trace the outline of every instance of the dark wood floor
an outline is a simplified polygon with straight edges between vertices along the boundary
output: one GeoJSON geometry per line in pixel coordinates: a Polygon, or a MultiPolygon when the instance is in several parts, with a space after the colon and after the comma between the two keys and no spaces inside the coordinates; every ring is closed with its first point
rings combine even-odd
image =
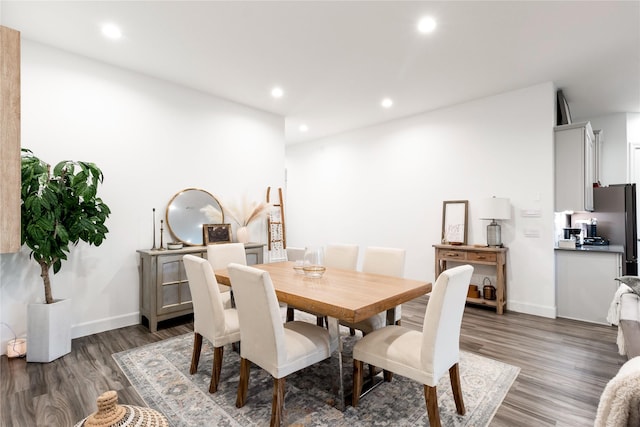
{"type": "MultiPolygon", "coordinates": [[[[616,353],[616,328],[560,319],[550,319],[510,312],[500,316],[489,310],[470,306],[465,309],[460,348],[521,367],[521,371],[490,426],[592,426],[601,392],[626,359],[616,353]]],[[[144,406],[143,402],[132,388],[111,357],[113,353],[192,331],[192,324],[188,318],[163,323],[157,333],[151,334],[141,324],[73,340],[72,353],[48,364],[26,363],[24,359],[8,359],[3,355],[0,361],[0,409],[2,426],[70,426],[95,410],[95,399],[104,391],[113,389],[118,391],[120,403],[144,406]]],[[[403,305],[403,325],[420,329],[427,297],[403,305]]]]}

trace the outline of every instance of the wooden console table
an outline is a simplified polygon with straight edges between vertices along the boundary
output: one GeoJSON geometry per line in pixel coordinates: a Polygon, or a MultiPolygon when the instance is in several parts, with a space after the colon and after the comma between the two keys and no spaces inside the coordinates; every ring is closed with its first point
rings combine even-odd
{"type": "MultiPolygon", "coordinates": [[[[482,298],[467,298],[468,303],[478,304],[491,306],[496,308],[497,314],[502,314],[506,308],[506,256],[507,248],[485,247],[446,245],[432,245],[435,249],[435,276],[438,277],[443,270],[447,269],[447,263],[451,262],[465,264],[473,264],[494,266],[496,270],[496,300],[489,300],[482,298]]],[[[478,288],[483,289],[480,283],[478,288]]]]}
{"type": "MultiPolygon", "coordinates": [[[[205,258],[207,257],[207,246],[189,246],[175,250],[138,250],[140,261],[139,267],[140,289],[140,320],[143,324],[143,318],[147,319],[150,332],[157,332],[157,322],[193,313],[193,309],[191,296],[182,260],[184,255],[189,254],[205,258]]],[[[248,265],[263,264],[264,243],[245,243],[245,249],[248,265]]]]}

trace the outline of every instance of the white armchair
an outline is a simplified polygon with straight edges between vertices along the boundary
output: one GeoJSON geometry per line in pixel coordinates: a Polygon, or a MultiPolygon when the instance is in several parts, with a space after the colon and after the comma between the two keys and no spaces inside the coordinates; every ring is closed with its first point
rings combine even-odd
{"type": "Polygon", "coordinates": [[[363,362],[384,369],[384,381],[391,381],[393,372],[424,384],[425,398],[430,426],[441,426],[438,406],[436,388],[439,380],[448,369],[457,411],[461,415],[465,415],[465,410],[460,383],[459,368],[459,341],[461,324],[469,282],[474,268],[468,265],[464,265],[443,271],[434,285],[426,310],[422,332],[395,325],[390,325],[366,335],[354,345],[353,352],[354,365],[352,406],[357,407],[362,388],[363,372],[363,362]]]}
{"type": "Polygon", "coordinates": [[[192,298],[194,313],[194,344],[190,374],[194,374],[197,370],[201,351],[203,336],[212,343],[214,350],[214,358],[212,370],[212,375],[209,388],[210,393],[216,392],[220,378],[224,345],[240,341],[240,331],[237,310],[233,308],[224,308],[223,298],[219,290],[213,269],[207,260],[191,255],[184,255],[183,261],[192,298]]]}

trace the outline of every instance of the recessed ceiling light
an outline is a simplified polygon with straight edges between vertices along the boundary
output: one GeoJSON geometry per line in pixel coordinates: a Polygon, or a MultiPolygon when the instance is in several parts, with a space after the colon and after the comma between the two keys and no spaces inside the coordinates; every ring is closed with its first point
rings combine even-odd
{"type": "Polygon", "coordinates": [[[300,132],[307,132],[309,129],[307,125],[305,124],[301,124],[299,127],[300,132]]]}
{"type": "Polygon", "coordinates": [[[427,16],[420,19],[420,20],[417,27],[419,32],[424,33],[430,33],[434,31],[437,25],[435,20],[431,17],[427,16]]]}
{"type": "Polygon", "coordinates": [[[114,24],[110,23],[102,25],[102,31],[103,35],[111,39],[118,39],[122,37],[122,33],[119,27],[114,24]]]}
{"type": "Polygon", "coordinates": [[[393,101],[390,99],[388,98],[384,98],[381,103],[382,107],[386,108],[390,108],[393,104],[393,101]]]}
{"type": "Polygon", "coordinates": [[[284,93],[282,89],[279,87],[274,87],[271,92],[271,95],[275,98],[280,98],[282,97],[284,93]]]}

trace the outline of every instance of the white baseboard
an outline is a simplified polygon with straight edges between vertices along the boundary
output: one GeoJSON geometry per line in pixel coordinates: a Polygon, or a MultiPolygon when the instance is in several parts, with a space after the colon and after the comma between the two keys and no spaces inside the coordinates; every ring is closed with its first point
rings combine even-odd
{"type": "Polygon", "coordinates": [[[550,318],[557,318],[556,314],[557,310],[555,306],[545,306],[537,305],[526,303],[521,303],[513,301],[507,301],[507,310],[516,312],[550,318]]]}
{"type": "Polygon", "coordinates": [[[89,322],[78,324],[72,326],[71,334],[72,338],[77,338],[123,327],[128,326],[135,325],[140,323],[140,312],[135,312],[114,317],[111,317],[89,322]]]}

